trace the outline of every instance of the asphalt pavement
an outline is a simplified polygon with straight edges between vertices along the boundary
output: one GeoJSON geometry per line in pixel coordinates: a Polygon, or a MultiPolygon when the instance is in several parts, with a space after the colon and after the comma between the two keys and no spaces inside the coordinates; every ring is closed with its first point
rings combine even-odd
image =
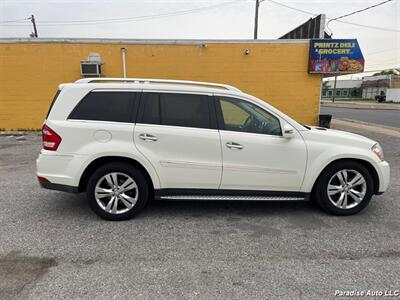
{"type": "Polygon", "coordinates": [[[351,120],[355,120],[372,123],[378,124],[386,126],[395,127],[400,128],[400,110],[389,110],[367,109],[357,108],[331,107],[327,107],[321,106],[320,111],[321,114],[330,114],[337,118],[342,118],[351,120]]]}
{"type": "Polygon", "coordinates": [[[320,299],[335,298],[335,291],[368,290],[372,291],[399,290],[400,248],[400,138],[367,132],[352,128],[353,132],[360,132],[380,142],[392,169],[392,180],[389,190],[381,196],[375,196],[368,207],[358,215],[343,217],[327,215],[308,203],[226,202],[153,202],[136,218],[123,222],[109,222],[98,218],[87,206],[84,194],[70,194],[39,189],[35,175],[35,159],[40,148],[40,137],[34,133],[20,138],[0,136],[0,299],[242,299],[320,299]]]}

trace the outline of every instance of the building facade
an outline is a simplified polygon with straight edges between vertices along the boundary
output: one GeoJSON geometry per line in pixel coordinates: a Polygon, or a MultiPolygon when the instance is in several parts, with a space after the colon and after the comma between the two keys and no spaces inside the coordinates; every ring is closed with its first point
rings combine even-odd
{"type": "Polygon", "coordinates": [[[320,74],[308,74],[309,40],[270,40],[246,41],[152,40],[80,39],[0,39],[0,128],[8,130],[13,129],[40,129],[52,99],[60,83],[71,82],[81,78],[81,61],[87,60],[89,55],[101,61],[101,77],[124,77],[123,56],[125,61],[125,72],[127,77],[142,78],[154,78],[205,81],[230,84],[273,105],[301,123],[316,124],[318,120],[321,79],[320,74]]]}
{"type": "Polygon", "coordinates": [[[367,76],[363,77],[362,92],[362,98],[367,99],[375,99],[376,96],[385,95],[386,97],[386,101],[400,102],[400,75],[396,75],[390,74],[392,75],[387,75],[367,76]]]}
{"type": "Polygon", "coordinates": [[[333,79],[328,81],[324,81],[322,87],[321,95],[321,99],[332,99],[335,93],[335,99],[347,99],[351,100],[352,99],[361,98],[362,92],[361,93],[362,80],[337,80],[336,89],[334,89],[334,83],[333,79]]]}

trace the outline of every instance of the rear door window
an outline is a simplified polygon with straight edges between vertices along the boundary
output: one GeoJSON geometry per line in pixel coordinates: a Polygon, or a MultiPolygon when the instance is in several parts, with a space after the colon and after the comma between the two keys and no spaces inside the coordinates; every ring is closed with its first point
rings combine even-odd
{"type": "Polygon", "coordinates": [[[143,102],[143,115],[141,123],[150,124],[156,124],[174,126],[200,128],[216,128],[215,111],[212,105],[212,97],[205,95],[188,94],[166,93],[146,93],[143,102]]]}
{"type": "Polygon", "coordinates": [[[71,119],[105,121],[120,122],[134,122],[134,108],[138,101],[138,93],[132,92],[112,92],[104,91],[100,92],[92,92],[85,96],[72,112],[68,118],[71,119]]]}

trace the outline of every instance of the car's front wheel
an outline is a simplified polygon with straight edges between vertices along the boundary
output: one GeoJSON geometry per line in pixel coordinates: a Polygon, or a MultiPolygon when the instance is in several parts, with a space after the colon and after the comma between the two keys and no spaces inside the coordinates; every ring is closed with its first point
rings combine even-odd
{"type": "Polygon", "coordinates": [[[88,182],[87,189],[87,196],[90,206],[95,213],[104,219],[116,221],[125,220],[129,219],[143,208],[147,202],[149,193],[147,181],[141,172],[129,164],[117,163],[110,163],[100,167],[93,173],[88,182]]]}
{"type": "Polygon", "coordinates": [[[323,171],[316,184],[315,191],[315,199],[318,205],[324,210],[330,213],[338,215],[351,215],[359,212],[367,206],[373,194],[373,180],[371,175],[367,168],[361,164],[355,161],[342,161],[333,164],[323,171]]]}

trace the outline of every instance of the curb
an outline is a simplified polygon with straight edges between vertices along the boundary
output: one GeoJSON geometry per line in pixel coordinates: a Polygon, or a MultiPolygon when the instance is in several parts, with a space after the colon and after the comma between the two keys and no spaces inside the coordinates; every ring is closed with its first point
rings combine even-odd
{"type": "Polygon", "coordinates": [[[357,121],[348,119],[338,119],[334,118],[333,120],[332,118],[332,123],[333,127],[336,125],[341,125],[354,128],[355,129],[370,131],[371,132],[378,133],[400,138],[400,128],[386,126],[374,123],[369,123],[361,121],[357,121]]]}
{"type": "Polygon", "coordinates": [[[28,134],[38,134],[36,135],[41,136],[41,132],[33,131],[0,131],[0,137],[4,137],[4,136],[8,137],[12,136],[16,137],[20,137],[24,136],[28,134]]]}
{"type": "Polygon", "coordinates": [[[367,110],[383,110],[396,111],[400,111],[400,104],[399,107],[392,107],[384,106],[380,107],[379,105],[372,106],[361,104],[363,105],[356,105],[340,103],[321,103],[321,107],[325,107],[344,108],[354,109],[367,110]]]}
{"type": "Polygon", "coordinates": [[[22,136],[26,134],[26,132],[18,131],[2,131],[1,133],[0,131],[0,136],[22,136]]]}
{"type": "Polygon", "coordinates": [[[378,127],[387,129],[391,130],[398,131],[400,132],[400,128],[384,125],[375,123],[362,121],[358,120],[349,119],[345,118],[335,118],[336,120],[340,120],[352,123],[363,125],[378,127]]]}

